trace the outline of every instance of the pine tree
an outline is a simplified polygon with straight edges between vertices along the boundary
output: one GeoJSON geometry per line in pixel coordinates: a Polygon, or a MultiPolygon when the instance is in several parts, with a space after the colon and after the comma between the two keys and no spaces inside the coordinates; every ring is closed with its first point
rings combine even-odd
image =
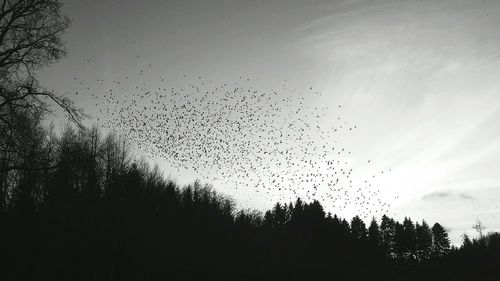
{"type": "Polygon", "coordinates": [[[277,229],[284,230],[285,228],[285,226],[288,220],[287,215],[287,209],[286,205],[281,205],[280,203],[276,203],[273,209],[273,213],[275,226],[277,229]]]}
{"type": "Polygon", "coordinates": [[[405,218],[403,222],[403,234],[404,252],[405,258],[409,259],[407,258],[413,259],[416,252],[416,235],[415,226],[411,219],[409,218],[405,218]]]}
{"type": "Polygon", "coordinates": [[[395,226],[394,245],[394,250],[395,256],[399,259],[400,259],[404,258],[406,251],[407,251],[404,236],[404,228],[402,224],[398,222],[395,222],[395,226]]]}
{"type": "Polygon", "coordinates": [[[395,243],[395,226],[396,224],[394,220],[390,218],[385,215],[383,215],[381,221],[380,227],[381,241],[381,245],[383,250],[387,256],[389,256],[393,257],[395,253],[394,249],[395,243]]]}
{"type": "Polygon", "coordinates": [[[470,248],[473,244],[469,236],[465,233],[462,236],[462,244],[461,248],[464,249],[470,248]]]}
{"type": "Polygon", "coordinates": [[[351,232],[354,237],[358,239],[362,239],[363,240],[367,238],[367,232],[365,224],[358,216],[354,216],[351,222],[351,232]]]}
{"type": "Polygon", "coordinates": [[[373,245],[377,247],[381,245],[381,236],[378,224],[375,218],[373,218],[370,224],[368,231],[368,239],[372,245],[373,245]]]}
{"type": "Polygon", "coordinates": [[[428,225],[425,221],[422,221],[422,225],[417,223],[416,228],[416,249],[417,257],[420,259],[426,259],[430,258],[430,256],[433,244],[433,235],[428,225]]]}
{"type": "Polygon", "coordinates": [[[433,254],[436,256],[440,257],[446,254],[447,254],[450,249],[450,240],[446,231],[439,223],[435,223],[432,228],[433,238],[434,236],[433,254]]]}

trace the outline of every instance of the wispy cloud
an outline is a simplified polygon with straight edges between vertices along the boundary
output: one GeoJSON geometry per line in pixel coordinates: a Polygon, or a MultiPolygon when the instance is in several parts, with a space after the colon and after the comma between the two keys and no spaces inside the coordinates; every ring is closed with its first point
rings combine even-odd
{"type": "Polygon", "coordinates": [[[488,210],[477,212],[477,214],[487,214],[496,213],[500,213],[500,209],[491,209],[493,210],[488,210]]]}
{"type": "Polygon", "coordinates": [[[442,192],[434,192],[426,194],[423,196],[422,197],[423,200],[428,200],[441,199],[448,198],[452,196],[452,193],[448,192],[444,192],[440,191],[442,192]]]}
{"type": "Polygon", "coordinates": [[[422,200],[431,200],[452,199],[473,200],[475,199],[475,197],[467,193],[462,192],[457,194],[457,193],[449,191],[434,191],[436,192],[429,193],[422,196],[422,200]]]}
{"type": "Polygon", "coordinates": [[[461,193],[457,196],[459,196],[459,198],[467,200],[471,200],[476,198],[475,197],[469,194],[465,193],[461,193]]]}

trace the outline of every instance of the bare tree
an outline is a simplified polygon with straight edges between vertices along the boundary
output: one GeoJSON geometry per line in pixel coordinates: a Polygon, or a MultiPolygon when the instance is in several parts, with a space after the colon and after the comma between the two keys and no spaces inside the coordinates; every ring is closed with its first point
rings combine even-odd
{"type": "Polygon", "coordinates": [[[71,100],[66,97],[40,87],[35,72],[40,69],[59,60],[65,53],[61,35],[70,25],[70,20],[60,13],[61,3],[57,0],[2,0],[0,4],[0,154],[2,166],[0,171],[7,171],[23,168],[9,160],[22,156],[19,141],[22,136],[18,136],[16,128],[19,124],[19,118],[26,116],[39,116],[51,111],[54,106],[63,110],[68,116],[71,121],[81,127],[81,121],[84,116],[83,112],[75,106],[71,100]]]}
{"type": "Polygon", "coordinates": [[[0,43],[1,47],[0,58],[0,67],[2,71],[2,78],[14,77],[18,78],[27,75],[32,75],[32,71],[50,64],[60,59],[65,53],[60,35],[63,31],[69,27],[70,23],[69,19],[60,14],[60,9],[61,5],[58,0],[3,0],[1,5],[0,20],[0,43]]]}
{"type": "Polygon", "coordinates": [[[472,228],[478,232],[480,238],[483,238],[483,232],[486,228],[487,227],[481,222],[478,218],[474,224],[473,224],[472,228]]]}

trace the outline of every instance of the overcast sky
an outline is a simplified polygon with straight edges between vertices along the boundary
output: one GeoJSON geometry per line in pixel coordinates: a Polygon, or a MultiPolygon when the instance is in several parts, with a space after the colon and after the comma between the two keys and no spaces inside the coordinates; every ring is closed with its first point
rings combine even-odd
{"type": "MultiPolygon", "coordinates": [[[[391,174],[374,181],[380,188],[398,196],[392,204],[397,215],[442,222],[451,232],[453,242],[457,243],[464,231],[471,233],[471,225],[477,217],[491,230],[500,230],[500,90],[500,0],[386,0],[306,1],[284,0],[247,1],[229,0],[127,1],[111,0],[95,1],[64,1],[64,11],[72,20],[72,26],[64,36],[69,56],[41,73],[42,84],[61,92],[72,92],[75,87],[75,76],[79,81],[98,77],[108,82],[138,70],[136,56],[140,56],[142,64],[153,64],[158,71],[181,74],[202,75],[208,79],[230,81],[241,75],[257,77],[270,83],[286,83],[299,87],[313,87],[325,94],[322,102],[333,106],[343,104],[344,118],[359,125],[359,130],[344,141],[356,155],[352,162],[361,175],[372,173],[374,169],[392,168],[391,174]],[[365,165],[367,159],[371,159],[373,165],[365,165]]],[[[92,112],[91,102],[81,96],[75,98],[79,105],[92,112]]]]}

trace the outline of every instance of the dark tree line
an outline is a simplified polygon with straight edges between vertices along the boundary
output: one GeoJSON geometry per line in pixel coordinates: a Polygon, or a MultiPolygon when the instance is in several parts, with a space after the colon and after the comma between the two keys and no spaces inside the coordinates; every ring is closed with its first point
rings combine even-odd
{"type": "Polygon", "coordinates": [[[489,261],[495,261],[483,255],[499,239],[489,235],[481,240],[467,242],[459,249],[452,249],[446,232],[438,222],[431,227],[425,221],[415,223],[407,217],[402,223],[384,215],[379,221],[373,219],[368,226],[357,216],[350,221],[325,212],[319,201],[305,202],[299,199],[292,203],[276,205],[264,214],[249,210],[237,210],[233,201],[217,193],[209,186],[197,182],[184,187],[164,178],[157,168],[152,168],[145,162],[132,157],[125,140],[115,135],[102,136],[96,128],[83,130],[69,126],[59,135],[41,125],[42,118],[26,118],[23,141],[27,143],[25,156],[17,160],[34,169],[3,170],[0,174],[3,193],[0,220],[0,251],[6,259],[1,266],[2,280],[114,280],[227,279],[274,280],[328,276],[351,280],[430,280],[434,274],[446,274],[450,266],[464,262],[476,255],[489,261]],[[49,169],[36,169],[39,165],[53,167],[49,169]]]}
{"type": "Polygon", "coordinates": [[[418,262],[429,259],[433,257],[441,257],[447,255],[451,249],[447,232],[439,223],[435,223],[431,229],[425,221],[414,224],[410,218],[404,218],[403,224],[386,216],[382,216],[380,226],[375,218],[372,219],[368,229],[363,220],[357,216],[353,217],[350,223],[343,219],[325,213],[321,204],[317,201],[307,204],[298,199],[295,204],[281,205],[277,203],[272,210],[266,212],[263,221],[264,226],[269,225],[269,227],[283,231],[287,230],[304,229],[316,218],[321,218],[319,222],[332,225],[332,232],[344,233],[344,238],[347,237],[365,245],[391,259],[404,262],[418,262]]]}

